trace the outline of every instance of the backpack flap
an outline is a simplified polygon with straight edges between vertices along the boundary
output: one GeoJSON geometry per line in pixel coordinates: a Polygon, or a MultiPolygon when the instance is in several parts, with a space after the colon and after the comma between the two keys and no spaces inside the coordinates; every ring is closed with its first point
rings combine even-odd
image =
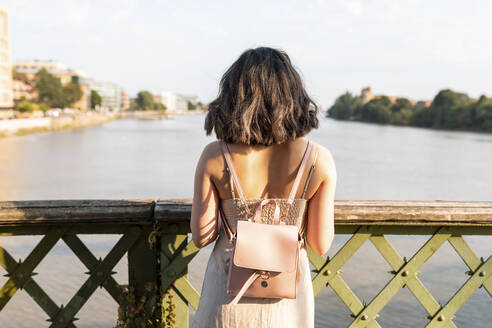
{"type": "Polygon", "coordinates": [[[233,258],[233,262],[235,266],[246,268],[266,271],[283,272],[294,272],[297,268],[298,254],[298,228],[294,225],[277,225],[258,223],[241,220],[237,221],[237,233],[235,243],[233,258]]]}

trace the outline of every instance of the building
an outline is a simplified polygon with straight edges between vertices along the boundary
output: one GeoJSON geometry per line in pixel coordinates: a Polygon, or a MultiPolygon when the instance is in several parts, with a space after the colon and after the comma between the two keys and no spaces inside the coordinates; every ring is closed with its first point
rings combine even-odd
{"type": "Polygon", "coordinates": [[[6,9],[0,7],[0,109],[11,109],[13,106],[13,95],[12,76],[12,72],[10,58],[9,36],[8,17],[8,13],[6,9]]]}
{"type": "Polygon", "coordinates": [[[130,109],[130,99],[129,95],[126,91],[122,91],[121,106],[121,110],[125,111],[130,109]]]}
{"type": "Polygon", "coordinates": [[[35,89],[32,82],[21,79],[15,79],[14,77],[13,82],[13,98],[16,103],[22,100],[23,99],[25,99],[31,102],[36,102],[38,98],[38,93],[36,87],[35,89]]]}
{"type": "MultiPolygon", "coordinates": [[[[360,94],[359,98],[363,104],[364,104],[372,100],[373,99],[378,99],[382,97],[382,95],[374,95],[372,91],[371,87],[367,87],[362,89],[360,94]]],[[[391,102],[391,103],[395,103],[398,98],[399,97],[393,96],[385,96],[388,97],[391,102]]]]}
{"type": "MultiPolygon", "coordinates": [[[[367,103],[373,99],[378,99],[384,96],[380,95],[374,95],[370,86],[362,89],[359,98],[363,104],[367,103]]],[[[416,109],[423,107],[428,107],[432,104],[432,100],[418,100],[420,101],[413,100],[409,100],[412,106],[416,109]]],[[[391,103],[394,104],[397,100],[397,99],[402,97],[392,96],[385,96],[388,97],[391,103]]]]}
{"type": "MultiPolygon", "coordinates": [[[[54,76],[60,79],[61,83],[65,85],[71,82],[77,82],[81,76],[85,76],[82,72],[69,68],[65,65],[57,62],[51,61],[34,60],[32,61],[17,61],[13,63],[13,68],[15,72],[13,86],[14,84],[14,101],[17,102],[24,98],[30,101],[37,101],[37,92],[34,86],[34,80],[37,72],[41,69],[45,69],[54,76]]],[[[89,104],[86,96],[87,90],[82,84],[81,86],[83,97],[79,100],[71,106],[84,111],[89,109],[89,104]]]]}
{"type": "Polygon", "coordinates": [[[105,111],[110,111],[117,112],[121,110],[122,104],[122,97],[123,90],[116,84],[112,82],[95,80],[91,78],[80,76],[77,81],[81,86],[87,90],[84,94],[84,98],[89,108],[90,106],[90,91],[94,90],[100,95],[102,99],[102,103],[98,110],[105,111]]]}
{"type": "MultiPolygon", "coordinates": [[[[23,76],[23,80],[33,81],[37,72],[42,68],[46,69],[49,73],[60,79],[61,83],[64,85],[71,82],[78,83],[82,91],[83,95],[81,99],[72,105],[73,108],[77,108],[84,111],[89,110],[91,106],[90,99],[91,90],[95,90],[102,98],[102,103],[99,109],[103,111],[120,111],[123,99],[122,94],[122,90],[119,86],[112,82],[100,81],[90,78],[80,71],[69,68],[65,65],[54,61],[45,61],[35,60],[33,61],[16,61],[13,66],[15,71],[23,76]]],[[[37,96],[33,90],[29,88],[29,84],[24,81],[15,79],[15,98],[17,101],[23,97],[33,101],[37,100],[37,96]]]]}
{"type": "Polygon", "coordinates": [[[157,94],[157,97],[154,97],[155,101],[161,103],[166,106],[167,110],[170,112],[183,112],[187,111],[187,103],[185,99],[179,94],[167,91],[164,91],[157,94]]]}
{"type": "Polygon", "coordinates": [[[419,100],[421,101],[416,101],[414,106],[415,106],[416,109],[424,107],[430,107],[431,103],[432,105],[432,100],[419,100]]]}
{"type": "Polygon", "coordinates": [[[28,79],[33,80],[36,74],[40,69],[44,68],[51,74],[59,78],[60,78],[62,84],[64,85],[70,82],[77,76],[81,76],[84,74],[74,69],[69,68],[63,64],[55,62],[50,60],[48,61],[35,60],[33,61],[17,61],[13,63],[13,67],[16,72],[20,73],[25,75],[28,79]]]}
{"type": "Polygon", "coordinates": [[[188,110],[192,109],[196,109],[198,105],[198,96],[194,95],[182,95],[183,99],[187,102],[187,108],[188,110]]]}
{"type": "Polygon", "coordinates": [[[154,94],[154,101],[161,103],[166,106],[167,110],[170,112],[180,113],[187,112],[189,103],[196,106],[198,103],[198,97],[194,95],[184,95],[172,92],[166,91],[154,94]]]}

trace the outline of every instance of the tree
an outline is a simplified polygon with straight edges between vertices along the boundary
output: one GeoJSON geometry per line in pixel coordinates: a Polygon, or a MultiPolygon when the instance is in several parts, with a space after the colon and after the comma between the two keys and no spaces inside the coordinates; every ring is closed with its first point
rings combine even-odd
{"type": "Polygon", "coordinates": [[[483,131],[490,132],[492,132],[492,99],[487,99],[489,100],[481,101],[480,104],[477,109],[477,120],[478,124],[477,128],[483,131]]]}
{"type": "Polygon", "coordinates": [[[102,102],[102,98],[96,90],[91,90],[90,97],[90,105],[91,109],[95,109],[97,106],[101,106],[102,102]]]}
{"type": "Polygon", "coordinates": [[[199,100],[197,104],[198,108],[200,108],[202,110],[208,109],[208,106],[204,104],[200,101],[199,100]]]}
{"type": "Polygon", "coordinates": [[[164,104],[156,102],[154,102],[153,105],[153,109],[156,110],[166,110],[167,108],[164,104]]]}
{"type": "Polygon", "coordinates": [[[399,112],[402,110],[407,109],[412,109],[413,107],[410,101],[406,98],[397,98],[395,102],[391,107],[391,111],[394,113],[399,112]]]}
{"type": "Polygon", "coordinates": [[[336,99],[334,104],[329,108],[327,112],[327,116],[337,119],[351,119],[354,115],[357,110],[360,106],[360,98],[353,96],[348,90],[342,95],[336,99]]]}
{"type": "Polygon", "coordinates": [[[70,82],[63,87],[63,91],[65,98],[65,106],[69,106],[75,103],[81,99],[83,95],[82,90],[79,84],[75,82],[70,82]]]}
{"type": "Polygon", "coordinates": [[[22,99],[16,106],[16,110],[23,113],[26,112],[31,112],[35,109],[34,108],[33,104],[25,99],[22,99]]]}
{"type": "Polygon", "coordinates": [[[30,113],[34,111],[38,111],[39,110],[45,112],[50,108],[43,103],[38,104],[36,103],[32,103],[27,100],[23,97],[20,102],[16,105],[16,110],[23,113],[27,112],[30,113]]]}
{"type": "Polygon", "coordinates": [[[38,90],[38,102],[43,102],[51,107],[64,107],[65,103],[65,97],[60,79],[54,76],[48,72],[45,68],[41,68],[36,74],[35,80],[36,80],[35,88],[38,90]]]}
{"type": "Polygon", "coordinates": [[[381,96],[383,97],[373,99],[366,103],[362,108],[360,112],[360,119],[364,121],[374,122],[381,123],[385,124],[390,122],[391,116],[391,103],[390,99],[386,96],[381,96]]]}
{"type": "Polygon", "coordinates": [[[409,120],[409,124],[414,126],[431,127],[433,123],[433,113],[431,112],[429,107],[427,107],[423,106],[414,111],[412,115],[409,120]]]}
{"type": "Polygon", "coordinates": [[[187,102],[187,110],[196,110],[197,108],[197,104],[192,103],[194,102],[188,101],[187,102]]]}
{"type": "Polygon", "coordinates": [[[150,92],[146,91],[140,91],[137,95],[136,101],[138,109],[141,110],[152,110],[154,107],[154,100],[153,96],[150,92]]]}
{"type": "Polygon", "coordinates": [[[449,89],[444,89],[437,94],[433,100],[432,104],[429,109],[433,120],[432,126],[438,128],[442,127],[453,107],[458,106],[464,106],[470,104],[470,99],[468,95],[464,93],[455,92],[449,89]]]}

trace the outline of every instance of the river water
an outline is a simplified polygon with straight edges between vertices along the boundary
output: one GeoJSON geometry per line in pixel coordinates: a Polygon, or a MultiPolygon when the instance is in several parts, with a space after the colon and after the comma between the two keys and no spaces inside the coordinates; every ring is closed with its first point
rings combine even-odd
{"type": "MultiPolygon", "coordinates": [[[[216,138],[205,136],[203,129],[204,115],[189,115],[167,120],[121,120],[85,129],[0,139],[0,200],[119,198],[192,198],[195,165],[204,146],[216,138]]],[[[442,131],[410,127],[400,127],[342,121],[320,118],[320,128],[307,136],[331,150],[337,167],[338,179],[336,199],[399,200],[477,200],[490,201],[492,197],[492,135],[468,132],[442,131]]],[[[84,267],[61,240],[35,270],[38,274],[34,278],[58,305],[66,304],[87,278],[84,267]]],[[[391,269],[370,243],[366,243],[344,267],[341,276],[360,299],[368,303],[393,276],[387,273],[391,269]]],[[[467,268],[449,245],[445,243],[422,268],[419,277],[439,303],[445,304],[467,278],[467,268]]],[[[404,287],[381,312],[378,321],[382,327],[422,327],[428,322],[425,311],[408,289],[404,287]]],[[[0,313],[0,327],[48,327],[47,315],[20,289],[0,313]]],[[[79,327],[114,327],[117,305],[103,289],[99,289],[81,310],[75,323],[79,327]]],[[[492,320],[492,299],[482,287],[468,301],[456,315],[455,323],[460,327],[481,328],[489,327],[492,320]]],[[[329,286],[316,297],[316,327],[346,327],[351,319],[348,310],[329,286]]],[[[16,259],[24,259],[41,237],[0,237],[0,243],[16,259]]],[[[400,255],[410,258],[429,236],[387,236],[400,255]]],[[[212,246],[208,245],[190,263],[190,281],[200,292],[203,275],[212,246]]],[[[115,236],[80,236],[97,257],[104,257],[116,240],[115,236]]],[[[489,237],[464,237],[478,255],[486,258],[491,255],[492,243],[489,237]]],[[[120,283],[127,283],[126,256],[116,267],[115,279],[120,283]]],[[[350,236],[337,236],[328,254],[332,256],[350,236]]],[[[1,286],[8,280],[0,276],[1,286]]],[[[0,275],[7,273],[0,267],[0,275]]]]}

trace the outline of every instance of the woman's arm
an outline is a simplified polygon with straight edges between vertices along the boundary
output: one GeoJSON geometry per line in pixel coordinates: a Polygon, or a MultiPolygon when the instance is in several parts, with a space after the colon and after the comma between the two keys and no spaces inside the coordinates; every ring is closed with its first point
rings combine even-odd
{"type": "Polygon", "coordinates": [[[215,186],[211,178],[215,163],[214,156],[217,152],[217,142],[212,142],[205,147],[196,166],[194,181],[194,192],[192,206],[190,225],[193,241],[197,247],[201,248],[212,242],[216,239],[218,231],[218,215],[219,197],[215,186]]]}
{"type": "Polygon", "coordinates": [[[317,190],[309,202],[308,209],[308,223],[306,231],[306,240],[310,247],[317,253],[321,255],[325,254],[329,249],[332,243],[334,236],[334,198],[336,187],[337,175],[334,161],[330,151],[322,146],[318,146],[319,153],[316,168],[317,168],[322,180],[317,190]]]}

